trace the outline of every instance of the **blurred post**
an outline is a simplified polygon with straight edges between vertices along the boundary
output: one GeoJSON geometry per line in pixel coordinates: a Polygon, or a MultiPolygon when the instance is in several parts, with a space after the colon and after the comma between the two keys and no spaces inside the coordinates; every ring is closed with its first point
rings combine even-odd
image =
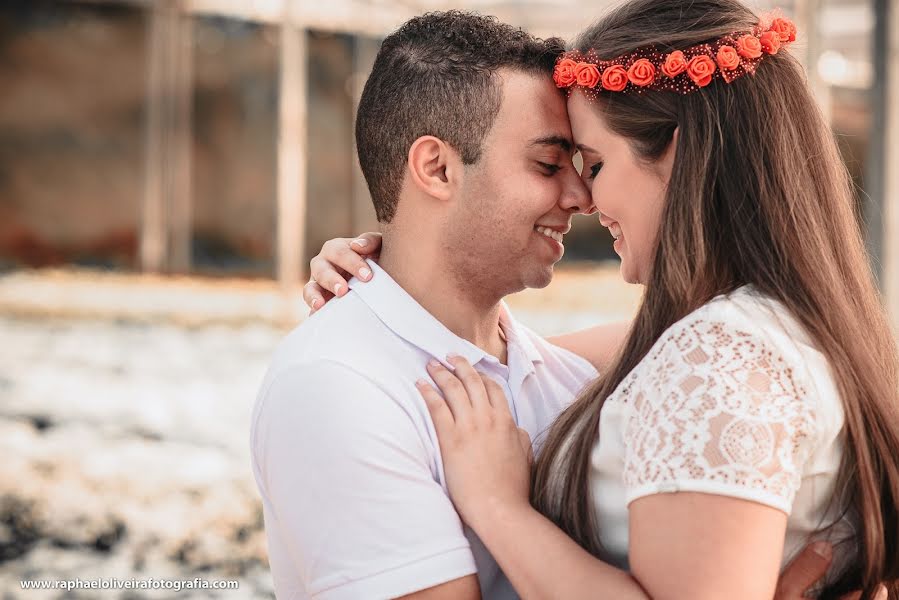
{"type": "Polygon", "coordinates": [[[876,15],[876,18],[884,17],[887,27],[887,41],[883,50],[886,63],[885,101],[886,121],[884,132],[883,157],[884,170],[883,219],[883,252],[882,259],[883,285],[887,306],[895,331],[899,332],[899,105],[899,25],[899,9],[894,5],[884,7],[885,15],[876,15]]]}
{"type": "Polygon", "coordinates": [[[821,0],[795,0],[794,10],[795,20],[804,49],[803,55],[800,57],[806,69],[809,84],[827,122],[830,123],[832,114],[830,87],[823,80],[818,70],[818,61],[822,51],[822,39],[819,15],[821,10],[821,0]]]}
{"type": "Polygon", "coordinates": [[[874,24],[871,52],[871,60],[873,67],[873,79],[870,90],[871,106],[871,120],[868,155],[865,174],[864,219],[867,226],[865,240],[874,271],[882,290],[884,290],[884,269],[887,258],[884,246],[884,214],[888,197],[886,159],[888,145],[889,101],[888,96],[890,89],[888,62],[892,54],[892,39],[895,35],[889,22],[890,16],[889,0],[873,0],[874,24]]]}
{"type": "MultiPolygon", "coordinates": [[[[353,136],[353,183],[351,209],[352,207],[350,235],[356,235],[363,232],[377,230],[378,224],[373,215],[373,208],[368,188],[360,168],[356,153],[355,136],[353,136]]],[[[355,119],[365,82],[374,64],[380,45],[376,40],[360,35],[355,38],[353,45],[353,73],[352,80],[353,114],[355,119]]]]}
{"type": "Polygon", "coordinates": [[[300,26],[297,13],[298,3],[291,0],[286,0],[281,28],[279,104],[279,118],[277,207],[278,238],[277,273],[285,301],[285,319],[295,321],[295,302],[301,275],[301,265],[305,263],[305,236],[307,177],[306,137],[308,112],[307,107],[307,42],[305,29],[300,26]]]}
{"type": "Polygon", "coordinates": [[[187,272],[190,267],[191,211],[192,69],[192,20],[183,11],[182,0],[161,0],[151,5],[149,27],[146,135],[146,164],[140,238],[140,266],[145,272],[187,272]]]}
{"type": "Polygon", "coordinates": [[[193,31],[194,23],[192,17],[183,11],[180,1],[176,11],[176,25],[173,43],[174,61],[173,67],[175,84],[173,93],[172,128],[173,135],[171,156],[174,160],[171,169],[173,178],[171,199],[170,254],[169,272],[188,273],[191,267],[192,211],[193,202],[192,185],[192,138],[193,72],[193,31]]]}

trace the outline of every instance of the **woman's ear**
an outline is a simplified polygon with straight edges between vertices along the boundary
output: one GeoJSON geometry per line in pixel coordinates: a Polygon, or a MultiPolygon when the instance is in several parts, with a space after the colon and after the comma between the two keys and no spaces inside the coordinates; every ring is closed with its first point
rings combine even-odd
{"type": "Polygon", "coordinates": [[[461,160],[457,152],[442,140],[433,136],[422,136],[415,141],[410,148],[408,155],[408,166],[412,183],[422,192],[432,197],[442,200],[449,200],[459,183],[459,178],[461,174],[461,160]]]}

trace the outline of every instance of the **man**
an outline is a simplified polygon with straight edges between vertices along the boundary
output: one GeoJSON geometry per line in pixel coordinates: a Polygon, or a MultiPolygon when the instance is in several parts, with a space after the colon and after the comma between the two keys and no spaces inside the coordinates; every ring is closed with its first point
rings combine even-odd
{"type": "Polygon", "coordinates": [[[367,264],[376,274],[360,272],[369,283],[331,289],[339,298],[291,333],[278,348],[254,406],[251,439],[254,473],[262,498],[275,589],[279,599],[434,598],[516,598],[514,591],[477,537],[464,527],[447,497],[438,444],[428,412],[413,382],[427,375],[426,362],[458,353],[503,387],[517,422],[539,444],[539,436],[584,384],[595,377],[603,357],[586,353],[589,360],[546,341],[517,323],[501,299],[524,288],[548,286],[573,214],[595,212],[588,192],[572,164],[573,144],[564,101],[549,76],[563,45],[559,39],[541,41],[493,19],[455,11],[415,17],[384,41],[361,98],[356,125],[357,149],[384,237],[379,262],[367,264]]]}

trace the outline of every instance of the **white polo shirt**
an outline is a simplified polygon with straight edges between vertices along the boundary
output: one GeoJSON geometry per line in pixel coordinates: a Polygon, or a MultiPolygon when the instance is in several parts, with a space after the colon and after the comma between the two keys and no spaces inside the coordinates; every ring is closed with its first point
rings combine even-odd
{"type": "Polygon", "coordinates": [[[255,402],[251,424],[252,469],[262,498],[270,564],[278,600],[352,600],[401,596],[477,572],[485,600],[518,598],[508,581],[472,531],[463,526],[448,497],[437,438],[426,407],[413,382],[428,376],[425,366],[432,357],[444,362],[448,353],[457,353],[503,386],[515,419],[537,442],[556,416],[597,373],[587,360],[549,343],[515,321],[504,304],[500,322],[508,343],[508,367],[469,342],[453,334],[400,287],[383,269],[369,260],[374,276],[368,283],[350,280],[350,293],[332,301],[288,335],[278,347],[255,402]]]}

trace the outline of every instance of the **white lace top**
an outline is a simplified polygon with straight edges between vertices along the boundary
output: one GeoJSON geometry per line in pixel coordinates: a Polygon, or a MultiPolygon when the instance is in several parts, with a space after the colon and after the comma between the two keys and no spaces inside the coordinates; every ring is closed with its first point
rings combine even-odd
{"type": "MultiPolygon", "coordinates": [[[[824,512],[832,495],[844,444],[842,404],[825,357],[813,347],[807,334],[780,303],[764,297],[749,286],[716,298],[669,328],[645,357],[605,402],[600,417],[600,435],[592,455],[591,490],[602,542],[614,563],[627,568],[629,502],[651,494],[681,491],[712,493],[760,502],[789,514],[782,566],[811,539],[809,534],[834,520],[824,512]]],[[[840,538],[851,532],[850,522],[844,521],[828,535],[816,534],[815,538],[840,538]]],[[[850,554],[845,544],[835,549],[835,567],[850,554]]]]}

